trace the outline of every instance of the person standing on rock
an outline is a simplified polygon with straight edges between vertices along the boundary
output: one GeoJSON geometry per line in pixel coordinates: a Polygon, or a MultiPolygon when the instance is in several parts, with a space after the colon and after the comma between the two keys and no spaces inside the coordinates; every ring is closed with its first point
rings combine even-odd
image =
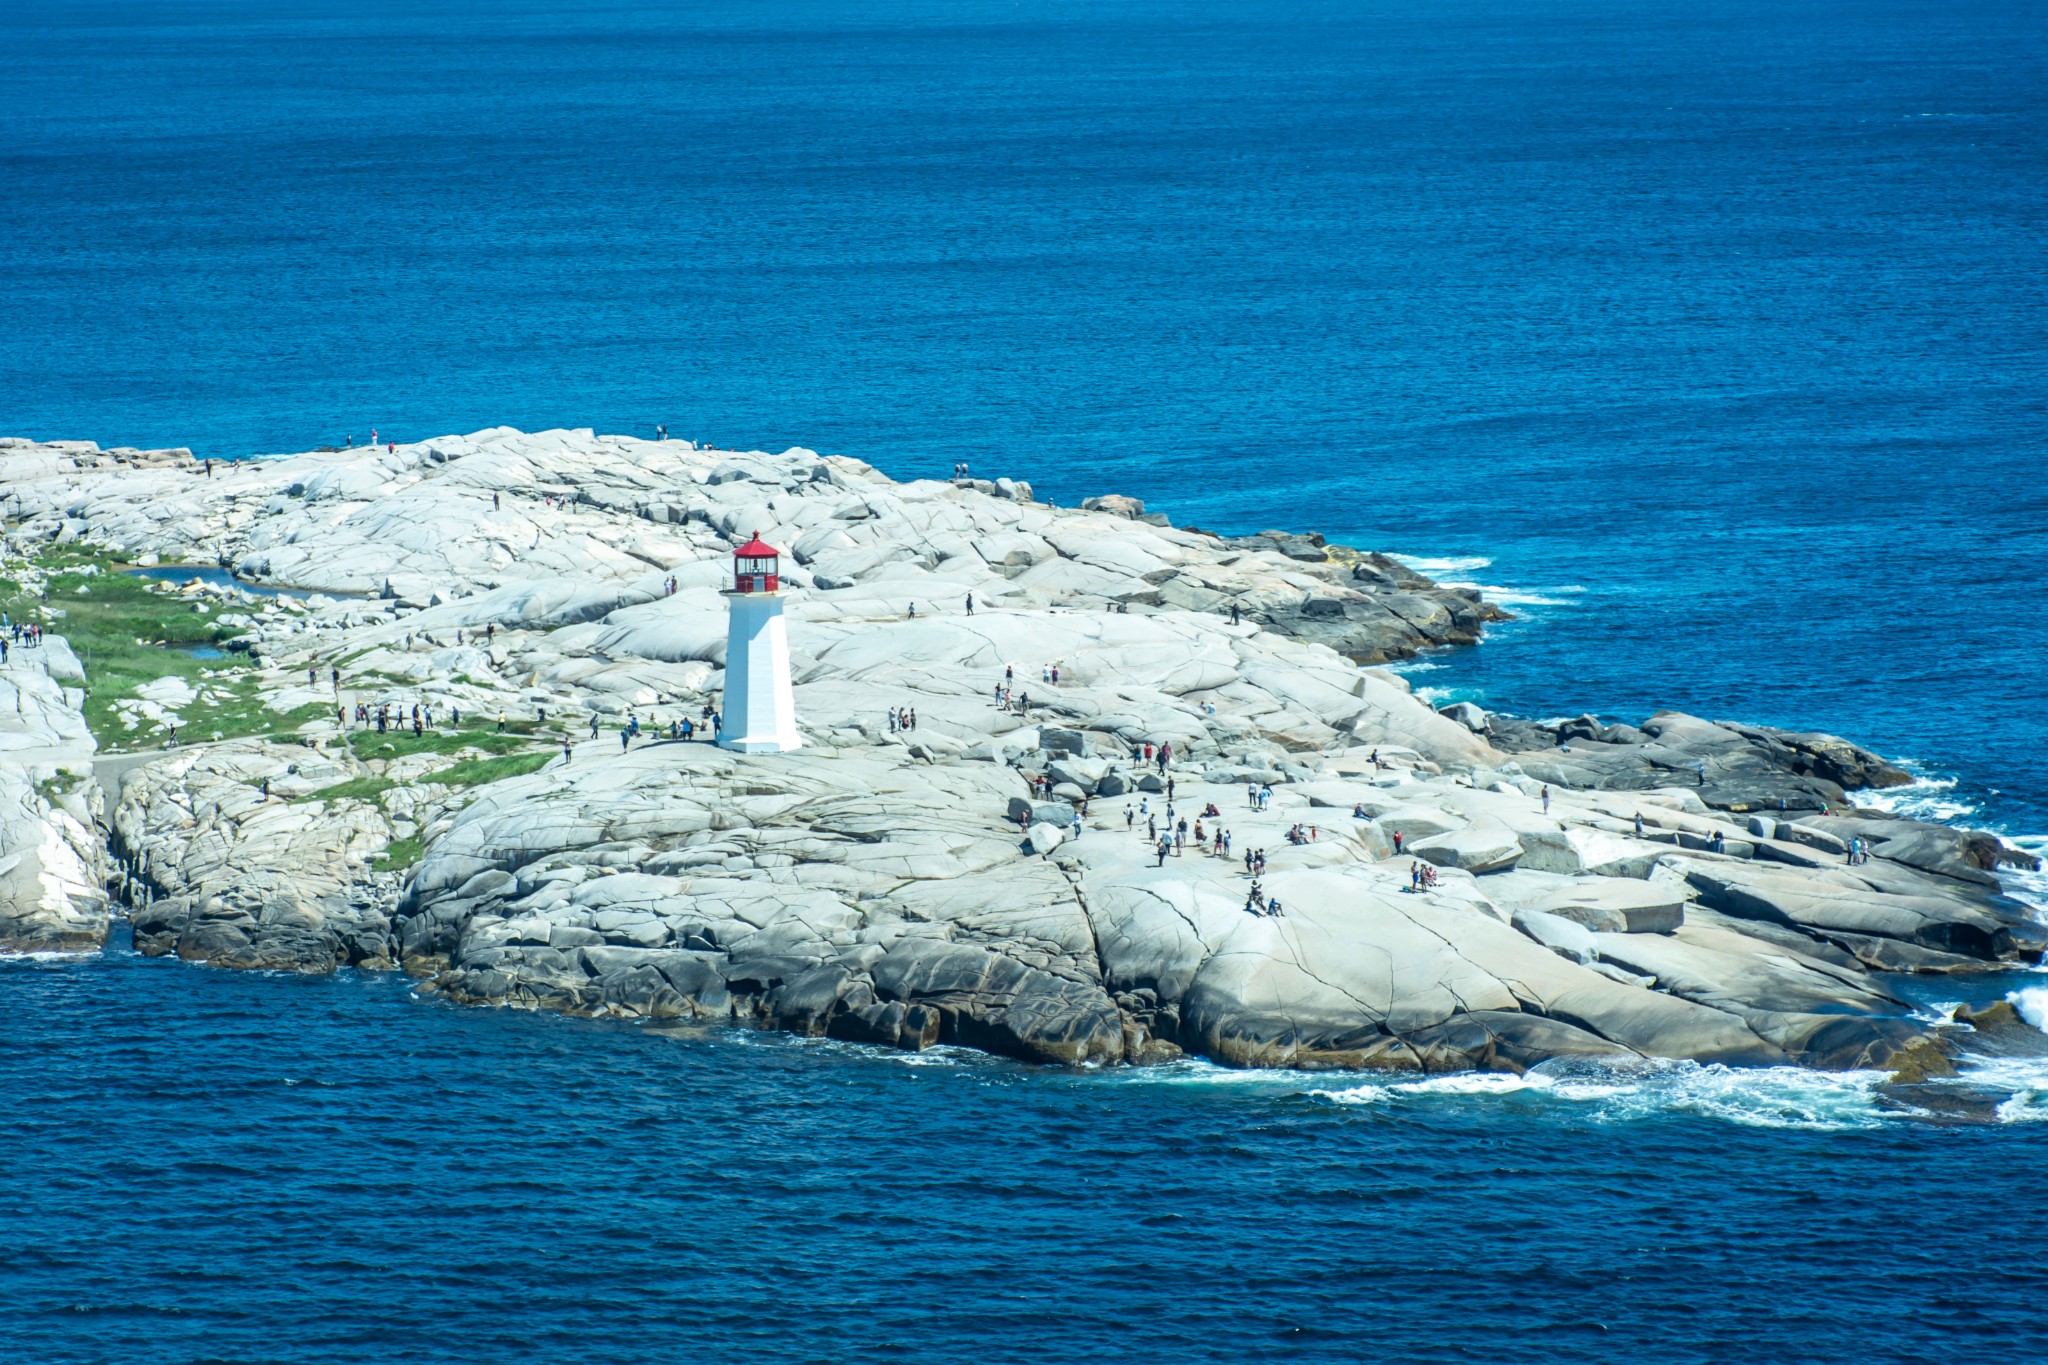
{"type": "Polygon", "coordinates": [[[598,737],[600,726],[598,717],[594,712],[590,721],[590,738],[594,739],[598,737]]]}
{"type": "Polygon", "coordinates": [[[970,592],[965,599],[966,616],[972,617],[974,613],[974,600],[970,592]]]}
{"type": "Polygon", "coordinates": [[[1233,626],[1239,625],[1241,621],[1241,611],[1239,605],[1233,601],[1230,610],[1231,622],[1233,626]]]}
{"type": "Polygon", "coordinates": [[[1550,808],[1550,790],[1546,784],[1541,789],[1541,800],[1543,813],[1547,815],[1550,808]]]}
{"type": "Polygon", "coordinates": [[[1697,772],[1697,781],[1700,788],[1704,787],[1706,781],[1707,769],[1705,763],[1703,762],[1698,765],[1697,772]]]}
{"type": "Polygon", "coordinates": [[[1127,803],[1125,812],[1127,832],[1134,827],[1135,813],[1134,808],[1127,803]]]}
{"type": "Polygon", "coordinates": [[[331,669],[331,683],[334,691],[338,694],[340,676],[338,666],[331,669]]]}
{"type": "Polygon", "coordinates": [[[1637,838],[1643,837],[1644,831],[1644,822],[1641,814],[1638,810],[1634,816],[1633,821],[1634,833],[1637,838]]]}
{"type": "Polygon", "coordinates": [[[565,764],[570,761],[572,754],[571,745],[569,740],[565,734],[562,740],[562,753],[565,764]]]}
{"type": "Polygon", "coordinates": [[[1404,836],[1401,831],[1395,830],[1392,835],[1394,855],[1397,857],[1402,855],[1403,850],[1404,836]]]}
{"type": "Polygon", "coordinates": [[[1157,842],[1155,849],[1157,856],[1156,867],[1162,867],[1169,853],[1169,841],[1162,836],[1157,842]]]}
{"type": "Polygon", "coordinates": [[[631,736],[628,728],[622,726],[620,731],[621,739],[622,752],[628,751],[630,745],[630,740],[631,736]]]}

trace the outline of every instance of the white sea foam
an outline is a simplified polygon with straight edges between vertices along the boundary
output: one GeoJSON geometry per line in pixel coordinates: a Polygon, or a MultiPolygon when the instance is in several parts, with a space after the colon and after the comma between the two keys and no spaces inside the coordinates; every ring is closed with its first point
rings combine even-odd
{"type": "Polygon", "coordinates": [[[1552,588],[1519,588],[1466,581],[1440,580],[1443,586],[1478,590],[1488,601],[1505,606],[1573,606],[1571,595],[1584,592],[1583,588],[1575,584],[1552,588]]]}
{"type": "Polygon", "coordinates": [[[1484,556],[1435,558],[1395,554],[1390,557],[1421,574],[1432,576],[1454,573],[1468,573],[1491,566],[1493,560],[1484,556]]]}
{"type": "Polygon", "coordinates": [[[1933,777],[1916,774],[1914,781],[1905,786],[1859,791],[1851,797],[1853,804],[1934,823],[1947,823],[1978,815],[1978,806],[1955,794],[1956,779],[1948,777],[1933,777]]]}
{"type": "Polygon", "coordinates": [[[2048,1057],[2016,1057],[2011,1058],[1976,1058],[1967,1060],[1961,1069],[1960,1080],[1968,1084],[2007,1094],[1993,1112],[2000,1123],[2048,1122],[2048,1057]]]}
{"type": "Polygon", "coordinates": [[[1343,1087],[1314,1089],[1309,1094],[1337,1105],[1391,1105],[1522,1096],[1538,1104],[1557,1102],[1584,1108],[1595,1121],[1630,1122],[1672,1113],[1690,1114],[1745,1126],[1833,1130],[1870,1128],[1888,1121],[1877,1101],[1877,1087],[1889,1078],[1877,1071],[1823,1072],[1790,1067],[1747,1069],[1673,1061],[1650,1061],[1621,1064],[1574,1061],[1545,1064],[1521,1076],[1492,1073],[1464,1073],[1406,1081],[1378,1079],[1343,1087]]]}
{"type": "Polygon", "coordinates": [[[2006,997],[2023,1019],[2038,1030],[2048,1033],[2048,986],[2026,986],[2010,992],[2006,997]]]}

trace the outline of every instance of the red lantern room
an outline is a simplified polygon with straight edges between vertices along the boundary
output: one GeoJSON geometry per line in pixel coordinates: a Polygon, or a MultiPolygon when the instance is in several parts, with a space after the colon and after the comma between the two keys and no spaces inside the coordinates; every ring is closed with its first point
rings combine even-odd
{"type": "Polygon", "coordinates": [[[734,591],[738,593],[761,593],[778,591],[779,551],[762,541],[754,532],[749,541],[735,550],[734,591]]]}

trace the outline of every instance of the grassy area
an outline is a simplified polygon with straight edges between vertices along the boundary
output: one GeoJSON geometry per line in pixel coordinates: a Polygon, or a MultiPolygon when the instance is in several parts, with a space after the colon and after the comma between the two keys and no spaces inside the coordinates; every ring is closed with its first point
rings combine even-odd
{"type": "Polygon", "coordinates": [[[285,716],[264,706],[257,696],[257,671],[241,656],[200,659],[185,651],[192,646],[216,645],[225,633],[217,622],[218,610],[196,613],[189,598],[153,590],[150,581],[121,573],[113,560],[71,547],[52,547],[37,557],[46,578],[47,602],[29,596],[16,578],[0,579],[0,603],[15,619],[40,620],[38,609],[46,606],[64,613],[46,624],[51,633],[65,638],[86,669],[85,719],[101,745],[114,750],[159,742],[148,721],[131,730],[123,724],[116,703],[135,696],[139,688],[166,677],[180,677],[195,689],[218,693],[217,699],[173,707],[182,718],[181,733],[189,740],[263,735],[286,730],[324,712],[311,706],[285,716]]]}
{"type": "Polygon", "coordinates": [[[346,739],[350,750],[358,759],[389,759],[423,753],[447,754],[474,747],[494,755],[522,753],[530,749],[532,727],[510,726],[505,734],[496,733],[494,723],[480,723],[474,728],[433,730],[417,736],[407,729],[394,728],[380,735],[373,729],[351,731],[346,739]]]}
{"type": "Polygon", "coordinates": [[[365,776],[318,789],[293,798],[294,803],[318,800],[325,801],[349,798],[367,801],[379,800],[384,792],[397,785],[395,781],[383,777],[365,776]]]}
{"type": "Polygon", "coordinates": [[[401,871],[417,863],[423,852],[423,841],[420,835],[417,834],[394,840],[372,861],[375,870],[387,872],[401,871]]]}
{"type": "Polygon", "coordinates": [[[423,781],[456,787],[478,786],[534,772],[546,765],[554,756],[553,751],[514,754],[491,758],[465,760],[426,775],[423,781]]]}

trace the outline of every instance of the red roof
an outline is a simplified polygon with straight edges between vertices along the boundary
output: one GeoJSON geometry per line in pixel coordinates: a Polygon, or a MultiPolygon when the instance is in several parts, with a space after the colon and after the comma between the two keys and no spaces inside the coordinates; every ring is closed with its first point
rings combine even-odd
{"type": "Polygon", "coordinates": [[[761,558],[762,557],[779,557],[779,551],[763,542],[756,533],[751,533],[751,540],[734,551],[735,557],[761,558]]]}

